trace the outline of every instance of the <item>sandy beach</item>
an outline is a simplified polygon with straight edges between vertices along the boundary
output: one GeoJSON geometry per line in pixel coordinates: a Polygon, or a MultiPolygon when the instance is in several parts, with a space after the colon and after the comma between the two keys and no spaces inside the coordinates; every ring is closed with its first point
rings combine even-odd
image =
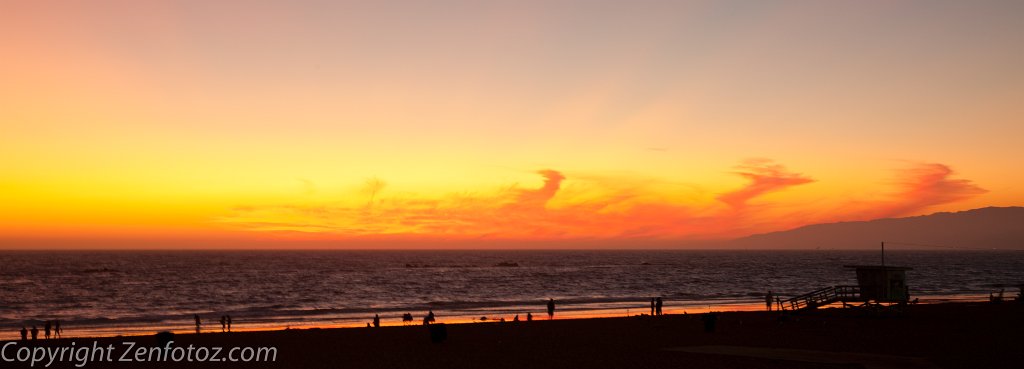
{"type": "MultiPolygon", "coordinates": [[[[1024,339],[1024,304],[951,303],[908,306],[901,314],[850,309],[825,309],[784,316],[766,312],[718,312],[714,332],[705,332],[704,314],[551,320],[541,319],[530,322],[506,322],[446,324],[447,340],[433,344],[426,326],[366,328],[305,329],[228,333],[176,334],[175,347],[276,347],[277,355],[275,362],[89,362],[83,367],[189,367],[360,368],[845,368],[1018,368],[1024,366],[1024,352],[1019,348],[1024,339]]],[[[131,337],[81,338],[41,341],[36,346],[56,348],[74,346],[119,346],[128,340],[143,348],[159,346],[154,336],[131,337]]],[[[75,367],[76,361],[55,362],[49,367],[75,367]]],[[[5,362],[3,367],[29,367],[25,362],[5,362]]],[[[6,355],[13,358],[17,345],[8,346],[6,355]]],[[[113,356],[121,356],[119,347],[113,356]]]]}

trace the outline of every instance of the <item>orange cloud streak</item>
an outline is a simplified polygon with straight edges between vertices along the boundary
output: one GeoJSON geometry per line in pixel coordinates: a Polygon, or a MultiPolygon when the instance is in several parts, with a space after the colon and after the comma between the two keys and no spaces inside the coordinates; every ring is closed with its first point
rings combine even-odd
{"type": "Polygon", "coordinates": [[[935,163],[928,163],[917,165],[901,172],[896,183],[899,187],[898,191],[891,195],[886,200],[857,204],[850,204],[850,207],[861,209],[852,211],[847,209],[845,213],[848,219],[857,219],[864,220],[912,215],[926,210],[931,207],[960,201],[989,192],[966,179],[950,179],[955,172],[946,165],[935,163]]]}
{"type": "MultiPolygon", "coordinates": [[[[750,202],[764,195],[815,181],[805,175],[788,171],[784,166],[765,159],[755,159],[744,162],[735,173],[749,180],[748,185],[720,195],[716,199],[729,206],[681,204],[634,189],[611,189],[594,198],[580,200],[565,192],[564,186],[568,178],[561,172],[549,169],[536,172],[545,178],[543,185],[534,189],[511,187],[490,195],[455,194],[437,198],[414,199],[381,195],[382,185],[363,195],[376,198],[371,206],[309,205],[241,206],[219,222],[241,230],[269,232],[304,237],[335,239],[425,238],[430,239],[527,239],[531,240],[606,239],[706,239],[727,238],[803,225],[793,222],[826,221],[807,214],[772,215],[771,202],[752,207],[750,202]]],[[[942,164],[928,164],[907,171],[899,182],[902,188],[892,201],[864,204],[859,207],[845,205],[836,211],[847,215],[876,217],[906,215],[936,205],[962,200],[984,192],[969,181],[950,179],[951,170],[942,164]]],[[[616,186],[592,178],[576,180],[598,187],[611,188],[616,186]]]]}
{"type": "MultiPolygon", "coordinates": [[[[209,223],[196,222],[169,230],[158,227],[151,230],[114,225],[102,228],[84,227],[75,240],[32,236],[6,240],[11,246],[32,244],[65,247],[69,244],[83,244],[99,247],[136,247],[143,244],[161,248],[177,245],[224,247],[340,247],[452,247],[456,245],[523,247],[572,247],[600,245],[615,247],[660,247],[678,245],[678,241],[719,240],[825,222],[921,214],[931,207],[963,200],[987,192],[970,181],[952,178],[953,170],[942,164],[920,164],[902,172],[893,183],[897,188],[885,196],[863,194],[872,200],[831,202],[807,192],[796,194],[802,206],[794,207],[790,200],[774,200],[765,195],[788,191],[814,180],[767,159],[745,160],[734,173],[748,182],[712,197],[695,186],[627,176],[570,175],[551,169],[538,171],[544,182],[536,187],[511,186],[488,193],[453,192],[445,196],[424,197],[389,191],[383,180],[373,178],[344,198],[313,197],[317,191],[314,182],[302,180],[302,195],[295,202],[284,201],[275,205],[241,204],[209,223]]],[[[45,234],[42,230],[25,234],[45,234]]]]}
{"type": "Polygon", "coordinates": [[[749,179],[751,184],[743,188],[721,195],[717,198],[734,208],[740,209],[746,206],[749,200],[767,193],[778,191],[794,186],[813,182],[813,180],[797,173],[788,173],[784,166],[774,163],[768,159],[750,159],[736,168],[741,169],[735,173],[749,179]]]}

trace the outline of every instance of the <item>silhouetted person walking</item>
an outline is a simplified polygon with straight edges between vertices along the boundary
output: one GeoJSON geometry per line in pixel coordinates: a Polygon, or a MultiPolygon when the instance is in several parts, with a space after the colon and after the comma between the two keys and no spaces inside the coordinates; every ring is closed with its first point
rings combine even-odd
{"type": "Polygon", "coordinates": [[[225,332],[226,332],[226,315],[222,315],[220,319],[220,323],[222,327],[222,333],[225,332]]]}
{"type": "Polygon", "coordinates": [[[656,300],[656,315],[660,316],[662,313],[663,301],[661,297],[658,297],[656,300]]]}
{"type": "Polygon", "coordinates": [[[55,320],[54,323],[54,335],[57,339],[58,338],[62,337],[62,329],[60,320],[55,320]]]}
{"type": "Polygon", "coordinates": [[[47,320],[44,324],[44,338],[48,340],[49,339],[50,339],[52,325],[51,321],[47,320]]]}
{"type": "Polygon", "coordinates": [[[768,311],[772,311],[772,305],[774,301],[774,296],[773,292],[770,290],[766,293],[765,299],[766,307],[768,311]]]}
{"type": "Polygon", "coordinates": [[[555,310],[555,303],[553,299],[549,299],[549,300],[547,304],[547,311],[549,318],[549,319],[553,319],[553,317],[555,310]]]}
{"type": "Polygon", "coordinates": [[[38,335],[39,331],[37,327],[35,326],[33,326],[31,330],[31,338],[33,341],[37,340],[38,335]]]}
{"type": "Polygon", "coordinates": [[[375,316],[373,320],[373,327],[378,328],[380,327],[380,321],[379,314],[375,314],[375,316]]]}
{"type": "Polygon", "coordinates": [[[198,314],[195,314],[194,317],[195,324],[196,334],[200,334],[201,328],[201,320],[198,314]]]}
{"type": "Polygon", "coordinates": [[[28,330],[27,329],[24,325],[20,331],[21,341],[27,341],[28,330]]]}

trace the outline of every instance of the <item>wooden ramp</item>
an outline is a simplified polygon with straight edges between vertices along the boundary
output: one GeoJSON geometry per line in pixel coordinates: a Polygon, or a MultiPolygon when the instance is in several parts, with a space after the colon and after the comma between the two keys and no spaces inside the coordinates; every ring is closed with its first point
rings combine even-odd
{"type": "Polygon", "coordinates": [[[859,286],[832,286],[813,291],[809,293],[786,300],[782,302],[782,309],[795,311],[815,309],[818,307],[828,305],[837,302],[864,302],[861,296],[861,292],[859,286]]]}

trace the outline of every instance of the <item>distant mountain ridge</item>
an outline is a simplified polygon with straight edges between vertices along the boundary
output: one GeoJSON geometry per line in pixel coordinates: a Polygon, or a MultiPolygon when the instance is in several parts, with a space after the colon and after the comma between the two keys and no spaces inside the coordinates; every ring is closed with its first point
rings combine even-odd
{"type": "Polygon", "coordinates": [[[898,242],[947,246],[968,249],[991,249],[1024,250],[1024,207],[987,207],[957,212],[943,212],[920,216],[809,225],[790,230],[754,235],[729,241],[729,247],[759,249],[875,249],[881,241],[891,242],[897,249],[927,249],[919,247],[899,247],[898,242]]]}

